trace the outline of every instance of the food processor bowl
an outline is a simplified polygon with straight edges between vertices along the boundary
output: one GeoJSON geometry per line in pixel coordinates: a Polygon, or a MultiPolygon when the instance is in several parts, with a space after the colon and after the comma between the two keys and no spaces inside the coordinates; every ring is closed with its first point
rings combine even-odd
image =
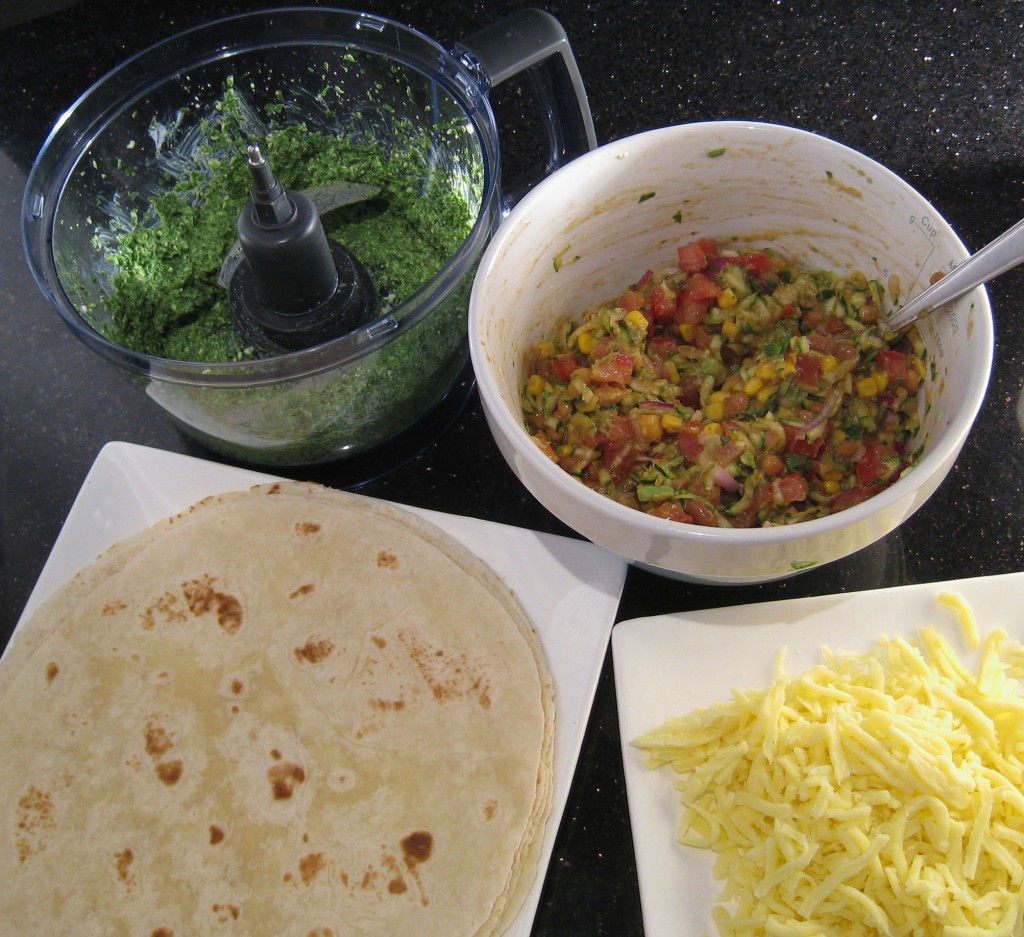
{"type": "MultiPolygon", "coordinates": [[[[348,458],[382,445],[440,406],[467,362],[466,311],[474,269],[503,212],[497,131],[487,96],[489,86],[521,69],[540,70],[559,106],[541,107],[549,138],[557,143],[550,168],[594,146],[593,127],[573,59],[556,21],[535,9],[509,24],[517,38],[497,60],[492,33],[481,34],[482,55],[473,57],[471,39],[457,58],[420,33],[383,18],[344,10],[291,8],[230,17],[177,35],[135,56],[94,85],[64,114],[47,139],[30,174],[23,209],[23,237],[29,264],[39,285],[76,336],[121,371],[165,411],[187,435],[231,459],[259,465],[306,465],[348,458]],[[118,342],[119,328],[145,310],[111,308],[117,280],[132,261],[117,253],[133,230],[161,227],[161,202],[185,180],[187,211],[209,212],[215,180],[246,140],[262,141],[286,130],[343,139],[382,161],[414,167],[401,180],[411,198],[433,206],[441,199],[464,207],[464,227],[421,284],[406,296],[386,297],[376,318],[330,340],[294,352],[258,357],[245,348],[231,360],[203,360],[154,353],[118,342]],[[566,109],[565,78],[577,101],[566,109]]],[[[394,250],[421,262],[432,234],[421,220],[387,219],[390,203],[383,197],[357,207],[363,217],[379,214],[377,231],[408,226],[407,239],[394,250]]],[[[219,264],[233,230],[216,246],[185,238],[181,249],[190,256],[212,250],[206,275],[219,264]]],[[[378,183],[364,162],[338,169],[340,186],[378,183]]],[[[187,298],[192,282],[152,283],[154,292],[187,298]]]]}

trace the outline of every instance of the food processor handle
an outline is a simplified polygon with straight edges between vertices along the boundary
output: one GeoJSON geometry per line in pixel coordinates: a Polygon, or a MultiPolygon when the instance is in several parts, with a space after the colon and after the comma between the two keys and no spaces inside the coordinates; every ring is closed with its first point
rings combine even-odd
{"type": "MultiPolygon", "coordinates": [[[[544,126],[547,138],[548,152],[543,175],[549,173],[578,156],[596,147],[596,136],[590,108],[580,72],[563,27],[551,14],[539,9],[527,8],[473,34],[457,45],[453,53],[473,74],[485,93],[503,81],[523,71],[531,82],[545,116],[544,126]]],[[[506,211],[540,179],[523,179],[505,188],[504,200],[506,211]]]]}

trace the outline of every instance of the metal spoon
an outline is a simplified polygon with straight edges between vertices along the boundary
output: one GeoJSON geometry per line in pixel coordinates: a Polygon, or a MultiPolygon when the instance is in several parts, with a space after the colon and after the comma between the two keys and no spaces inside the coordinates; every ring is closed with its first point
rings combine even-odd
{"type": "Polygon", "coordinates": [[[906,303],[891,312],[885,323],[887,328],[897,331],[917,320],[933,309],[952,302],[979,285],[1024,262],[1024,218],[970,257],[945,276],[906,303]]]}

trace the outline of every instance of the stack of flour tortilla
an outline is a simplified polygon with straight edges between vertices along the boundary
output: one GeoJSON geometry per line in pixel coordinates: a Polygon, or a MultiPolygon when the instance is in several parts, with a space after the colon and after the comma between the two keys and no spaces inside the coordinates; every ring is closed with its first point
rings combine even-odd
{"type": "Polygon", "coordinates": [[[491,571],[440,530],[397,508],[317,486],[283,482],[212,498],[115,546],[47,602],[19,629],[0,666],[0,935],[59,934],[156,937],[233,934],[303,937],[414,934],[418,937],[501,934],[515,917],[535,876],[552,786],[553,686],[538,640],[516,600],[491,571]]]}

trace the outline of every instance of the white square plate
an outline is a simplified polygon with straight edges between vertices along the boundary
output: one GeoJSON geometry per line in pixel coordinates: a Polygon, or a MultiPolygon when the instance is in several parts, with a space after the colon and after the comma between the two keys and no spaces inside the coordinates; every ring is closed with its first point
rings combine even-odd
{"type": "MultiPolygon", "coordinates": [[[[519,599],[541,639],[555,683],[556,712],[553,804],[537,878],[521,913],[507,933],[512,937],[529,937],[554,841],[566,802],[625,577],[626,563],[613,554],[589,543],[475,519],[396,505],[434,523],[491,566],[519,599]]],[[[111,545],[210,495],[247,488],[277,477],[132,444],[113,441],[101,449],[78,494],[17,626],[21,628],[38,604],[111,545]]]]}
{"type": "Polygon", "coordinates": [[[936,602],[941,591],[959,591],[973,608],[981,635],[1001,626],[1015,639],[1024,641],[1024,572],[997,576],[783,601],[630,620],[616,624],[612,637],[614,672],[627,793],[646,937],[698,937],[717,934],[710,912],[723,885],[712,878],[713,853],[677,844],[675,837],[683,809],[674,782],[677,776],[667,767],[653,771],[644,767],[642,755],[629,742],[671,718],[730,699],[732,689],[764,689],[772,680],[779,650],[787,648],[786,669],[793,676],[818,663],[823,647],[858,653],[868,651],[882,635],[915,637],[920,628],[932,624],[948,637],[965,662],[971,661],[956,614],[936,602]]]}

